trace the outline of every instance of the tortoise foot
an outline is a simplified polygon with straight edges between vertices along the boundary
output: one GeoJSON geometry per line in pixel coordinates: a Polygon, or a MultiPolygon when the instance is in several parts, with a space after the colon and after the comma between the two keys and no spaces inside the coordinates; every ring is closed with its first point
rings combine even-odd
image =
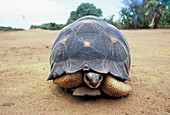
{"type": "Polygon", "coordinates": [[[79,86],[81,83],[82,85],[83,80],[82,77],[82,73],[81,72],[77,72],[75,73],[69,73],[65,75],[60,75],[62,76],[58,77],[54,80],[53,81],[54,83],[61,87],[66,88],[73,88],[79,86]]]}
{"type": "Polygon", "coordinates": [[[131,86],[130,86],[124,82],[118,80],[109,75],[107,76],[106,77],[101,87],[102,91],[106,94],[112,97],[120,97],[130,94],[128,93],[132,90],[131,86]]]}
{"type": "Polygon", "coordinates": [[[81,87],[79,87],[74,90],[73,95],[76,96],[86,96],[84,95],[93,96],[97,96],[101,95],[101,93],[99,89],[93,89],[83,86],[81,87]]]}

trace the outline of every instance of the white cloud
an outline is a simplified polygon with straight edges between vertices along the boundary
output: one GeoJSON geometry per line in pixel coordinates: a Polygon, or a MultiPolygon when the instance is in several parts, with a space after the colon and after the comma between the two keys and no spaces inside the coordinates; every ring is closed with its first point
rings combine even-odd
{"type": "Polygon", "coordinates": [[[47,0],[1,0],[0,3],[0,10],[1,8],[0,13],[2,15],[12,15],[10,14],[14,15],[21,14],[25,15],[30,14],[44,14],[49,13],[60,12],[65,9],[64,8],[63,4],[59,3],[60,2],[55,2],[47,0]]]}
{"type": "Polygon", "coordinates": [[[18,28],[22,28],[29,29],[29,27],[33,24],[39,25],[40,24],[50,22],[55,22],[59,23],[65,21],[59,14],[65,15],[61,12],[65,12],[65,5],[59,1],[43,0],[0,0],[0,26],[10,26],[18,28]]]}

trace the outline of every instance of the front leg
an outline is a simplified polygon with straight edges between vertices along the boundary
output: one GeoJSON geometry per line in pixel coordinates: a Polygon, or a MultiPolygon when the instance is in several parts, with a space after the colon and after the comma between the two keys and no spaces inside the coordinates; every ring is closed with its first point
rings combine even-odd
{"type": "Polygon", "coordinates": [[[79,86],[81,84],[82,84],[83,81],[82,76],[82,72],[76,72],[74,73],[70,73],[63,75],[62,75],[58,77],[54,80],[53,81],[54,83],[61,87],[66,88],[73,88],[79,86]]]}
{"type": "Polygon", "coordinates": [[[102,85],[101,86],[102,91],[106,94],[112,97],[121,97],[126,95],[132,90],[131,86],[130,86],[124,82],[122,81],[120,81],[109,75],[108,74],[105,78],[105,79],[102,85]]]}

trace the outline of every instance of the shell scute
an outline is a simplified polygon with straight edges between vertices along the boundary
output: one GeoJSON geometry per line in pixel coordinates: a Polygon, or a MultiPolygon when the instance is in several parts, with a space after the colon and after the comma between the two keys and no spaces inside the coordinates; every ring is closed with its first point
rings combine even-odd
{"type": "Polygon", "coordinates": [[[110,24],[97,17],[91,16],[86,16],[84,17],[79,19],[70,25],[69,25],[62,30],[56,39],[53,45],[51,52],[50,60],[51,68],[51,73],[49,77],[49,79],[53,79],[58,76],[65,72],[66,73],[73,73],[82,69],[83,70],[91,69],[99,73],[103,73],[105,74],[109,73],[121,79],[126,80],[130,80],[128,76],[129,74],[131,60],[129,47],[127,41],[120,31],[117,28],[110,24]]]}

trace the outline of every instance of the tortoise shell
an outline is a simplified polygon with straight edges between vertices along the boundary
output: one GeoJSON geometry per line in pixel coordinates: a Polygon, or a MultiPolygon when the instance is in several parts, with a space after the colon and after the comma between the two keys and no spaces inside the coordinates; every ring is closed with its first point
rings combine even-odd
{"type": "Polygon", "coordinates": [[[96,72],[105,74],[109,73],[120,79],[125,80],[130,80],[129,75],[131,60],[129,48],[127,41],[120,31],[114,26],[97,17],[93,16],[86,16],[79,19],[78,20],[62,29],[55,41],[52,47],[51,52],[50,58],[51,72],[49,77],[48,80],[54,79],[64,73],[72,73],[76,72],[80,70],[92,70],[96,72]]]}

